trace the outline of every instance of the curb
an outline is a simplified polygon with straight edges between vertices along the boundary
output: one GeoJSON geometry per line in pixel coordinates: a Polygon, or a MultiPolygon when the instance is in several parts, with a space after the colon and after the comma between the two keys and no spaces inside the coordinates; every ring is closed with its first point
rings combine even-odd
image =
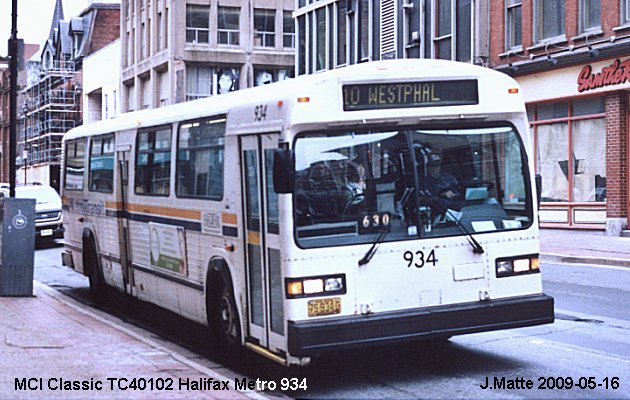
{"type": "Polygon", "coordinates": [[[610,266],[621,267],[630,267],[630,259],[604,258],[581,256],[566,255],[546,253],[540,253],[540,259],[542,262],[553,263],[580,264],[586,264],[610,266]]]}
{"type": "Polygon", "coordinates": [[[229,388],[251,399],[256,400],[272,399],[275,397],[270,397],[256,391],[244,390],[237,390],[233,387],[232,380],[217,372],[196,362],[189,359],[173,350],[167,348],[153,340],[140,334],[131,329],[124,326],[125,323],[118,323],[98,314],[98,313],[86,308],[81,304],[73,299],[66,296],[55,289],[43,283],[33,280],[34,286],[52,298],[64,304],[78,312],[107,325],[159,351],[166,353],[179,362],[208,376],[217,380],[230,381],[229,388]]]}

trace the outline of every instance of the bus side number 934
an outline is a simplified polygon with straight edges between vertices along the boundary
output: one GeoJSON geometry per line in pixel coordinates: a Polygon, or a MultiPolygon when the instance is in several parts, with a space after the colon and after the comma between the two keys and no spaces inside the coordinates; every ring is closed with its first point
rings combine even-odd
{"type": "Polygon", "coordinates": [[[411,268],[413,266],[417,268],[421,268],[428,264],[435,266],[438,261],[435,255],[435,250],[431,250],[427,253],[421,250],[415,252],[411,251],[405,251],[403,255],[404,260],[408,262],[407,268],[411,268]]]}

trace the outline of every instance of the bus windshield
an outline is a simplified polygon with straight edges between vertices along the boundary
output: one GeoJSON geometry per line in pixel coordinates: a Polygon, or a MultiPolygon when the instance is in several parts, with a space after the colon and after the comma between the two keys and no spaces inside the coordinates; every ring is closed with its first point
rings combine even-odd
{"type": "Polygon", "coordinates": [[[298,135],[295,145],[295,172],[294,211],[297,243],[304,248],[336,245],[370,243],[385,232],[385,241],[439,237],[522,229],[533,223],[533,208],[526,154],[518,134],[512,125],[506,123],[499,126],[451,129],[427,129],[420,127],[396,130],[381,130],[305,132],[298,135]]]}

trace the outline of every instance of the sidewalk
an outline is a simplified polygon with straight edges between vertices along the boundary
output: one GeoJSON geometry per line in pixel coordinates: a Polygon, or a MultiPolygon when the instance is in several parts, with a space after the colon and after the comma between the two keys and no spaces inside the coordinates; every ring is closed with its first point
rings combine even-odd
{"type": "MultiPolygon", "coordinates": [[[[97,311],[84,307],[44,284],[34,281],[34,297],[0,297],[0,399],[22,398],[27,399],[59,398],[68,399],[103,398],[234,399],[264,399],[263,395],[253,391],[239,391],[235,389],[235,376],[226,376],[186,358],[120,322],[114,322],[97,311]],[[227,390],[217,390],[212,385],[217,382],[227,382],[227,390]],[[171,383],[172,390],[157,390],[171,383]],[[193,386],[205,386],[205,390],[194,389],[193,386]],[[134,377],[137,388],[131,389],[134,377]]],[[[540,229],[541,261],[546,262],[583,263],[630,267],[630,238],[604,236],[604,232],[567,230],[540,229]]]]}
{"type": "Polygon", "coordinates": [[[34,282],[34,297],[0,297],[0,399],[22,398],[27,399],[53,398],[74,399],[96,398],[173,399],[261,399],[265,397],[255,392],[235,390],[235,376],[223,376],[216,372],[165,348],[153,340],[126,327],[124,323],[115,323],[76,303],[48,286],[34,282]],[[227,382],[227,391],[212,386],[217,382],[227,382]],[[205,386],[206,390],[195,390],[192,386],[205,386]],[[131,389],[135,377],[137,389],[131,389]],[[172,390],[165,390],[169,384],[172,390]]]}
{"type": "Polygon", "coordinates": [[[603,231],[588,231],[553,229],[540,229],[540,247],[541,261],[548,262],[594,264],[614,266],[630,267],[630,238],[606,236],[603,231]]]}

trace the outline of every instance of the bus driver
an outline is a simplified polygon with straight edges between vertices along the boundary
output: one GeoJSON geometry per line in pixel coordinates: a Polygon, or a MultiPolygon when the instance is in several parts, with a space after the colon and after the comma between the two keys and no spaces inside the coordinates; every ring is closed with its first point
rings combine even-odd
{"type": "Polygon", "coordinates": [[[459,208],[457,205],[460,198],[460,193],[458,189],[459,184],[456,178],[448,172],[442,169],[442,153],[438,151],[433,151],[428,155],[427,164],[427,175],[425,178],[425,187],[429,195],[439,199],[440,203],[446,208],[459,208]]]}

